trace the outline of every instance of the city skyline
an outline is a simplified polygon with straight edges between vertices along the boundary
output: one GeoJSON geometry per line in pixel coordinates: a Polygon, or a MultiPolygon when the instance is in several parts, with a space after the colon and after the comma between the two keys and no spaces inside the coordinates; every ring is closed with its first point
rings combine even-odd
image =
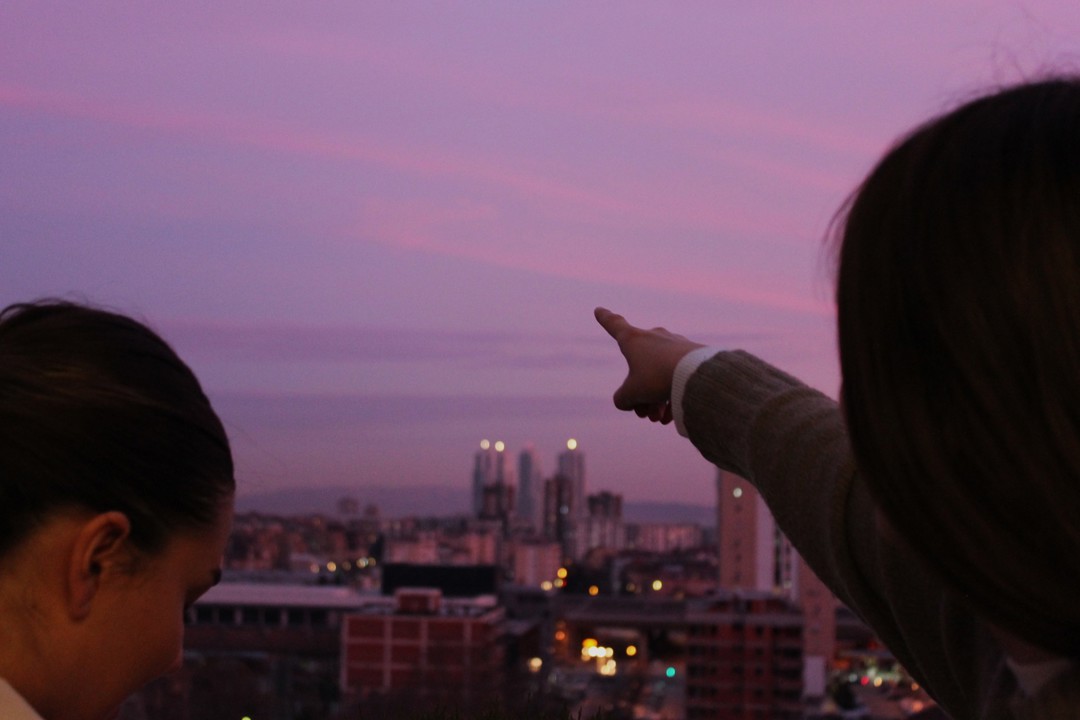
{"type": "Polygon", "coordinates": [[[998,2],[920,6],[847,2],[679,8],[630,1],[619,6],[474,4],[463,7],[326,5],[317,11],[278,2],[243,8],[204,2],[125,8],[99,3],[7,3],[0,17],[0,305],[46,296],[83,299],[136,315],[161,331],[200,376],[234,443],[240,496],[299,486],[468,486],[471,456],[484,436],[517,449],[532,441],[548,470],[562,443],[574,436],[589,455],[589,484],[636,499],[711,503],[714,471],[672,428],[659,428],[614,410],[610,397],[626,371],[613,343],[592,319],[592,307],[604,304],[642,326],[662,325],[708,344],[752,350],[835,397],[837,386],[827,235],[831,218],[877,157],[909,127],[984,88],[1054,69],[1074,69],[1080,7],[1063,3],[998,2]]]}

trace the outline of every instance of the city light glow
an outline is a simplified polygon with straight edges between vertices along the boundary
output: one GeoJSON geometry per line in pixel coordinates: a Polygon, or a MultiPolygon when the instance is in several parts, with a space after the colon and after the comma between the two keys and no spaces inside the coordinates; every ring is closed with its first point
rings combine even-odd
{"type": "Polygon", "coordinates": [[[542,659],[538,657],[532,657],[528,662],[529,671],[534,673],[539,672],[542,667],[543,663],[542,659]]]}
{"type": "Polygon", "coordinates": [[[635,645],[628,645],[626,649],[626,655],[629,657],[634,657],[637,653],[637,649],[635,645]]]}
{"type": "Polygon", "coordinates": [[[560,567],[557,571],[556,575],[558,579],[564,579],[567,577],[568,573],[567,569],[564,567],[560,567]]]}
{"type": "MultiPolygon", "coordinates": [[[[609,659],[614,656],[614,649],[610,647],[606,647],[595,645],[586,645],[583,643],[581,654],[582,660],[590,660],[594,659],[598,660],[609,659]]],[[[595,639],[587,639],[594,643],[595,639]]]]}
{"type": "Polygon", "coordinates": [[[599,588],[595,585],[591,585],[588,589],[588,594],[591,596],[596,596],[599,592],[599,588]]]}
{"type": "Polygon", "coordinates": [[[658,591],[662,589],[663,585],[662,580],[657,579],[652,582],[651,586],[653,591],[658,591]]]}
{"type": "Polygon", "coordinates": [[[571,438],[567,442],[567,448],[572,451],[576,449],[578,445],[577,439],[571,438]]]}
{"type": "Polygon", "coordinates": [[[553,583],[550,581],[543,581],[540,586],[543,591],[549,591],[553,589],[553,583]]]}
{"type": "Polygon", "coordinates": [[[733,495],[735,498],[739,498],[743,495],[743,491],[741,487],[736,487],[733,491],[733,495]]]}
{"type": "Polygon", "coordinates": [[[494,445],[496,452],[501,453],[505,450],[505,445],[503,441],[496,441],[494,445]]]}
{"type": "Polygon", "coordinates": [[[491,445],[490,441],[486,439],[482,439],[480,442],[480,448],[483,450],[487,450],[489,449],[491,445]]]}

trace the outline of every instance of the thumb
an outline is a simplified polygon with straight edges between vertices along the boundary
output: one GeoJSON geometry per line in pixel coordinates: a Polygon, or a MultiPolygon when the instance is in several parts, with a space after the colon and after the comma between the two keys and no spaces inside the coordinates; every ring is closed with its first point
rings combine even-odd
{"type": "Polygon", "coordinates": [[[616,390],[613,395],[613,400],[614,404],[617,409],[626,411],[631,410],[639,404],[631,387],[631,377],[628,373],[628,375],[621,385],[616,390]]]}

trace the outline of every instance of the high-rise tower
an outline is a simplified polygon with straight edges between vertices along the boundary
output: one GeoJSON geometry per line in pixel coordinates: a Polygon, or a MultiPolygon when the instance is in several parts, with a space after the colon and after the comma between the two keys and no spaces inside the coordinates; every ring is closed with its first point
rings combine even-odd
{"type": "Polygon", "coordinates": [[[569,478],[562,475],[557,475],[545,481],[543,524],[543,532],[546,537],[559,543],[564,561],[571,562],[579,558],[579,545],[578,524],[575,519],[573,492],[573,485],[569,478]]]}
{"type": "Polygon", "coordinates": [[[623,496],[606,491],[587,497],[588,517],[585,532],[585,550],[589,551],[595,548],[604,548],[614,551],[622,550],[625,545],[625,527],[623,523],[623,496]]]}
{"type": "Polygon", "coordinates": [[[762,497],[745,479],[719,469],[716,481],[718,495],[717,530],[721,589],[763,590],[789,596],[801,609],[804,619],[804,686],[811,694],[824,692],[824,678],[835,651],[835,612],[839,602],[798,554],[784,534],[780,531],[762,497]]]}
{"type": "Polygon", "coordinates": [[[534,447],[529,443],[521,452],[518,457],[518,480],[517,517],[528,527],[536,528],[542,511],[541,502],[541,495],[543,490],[542,473],[538,456],[534,447]]]}
{"type": "Polygon", "coordinates": [[[483,438],[480,442],[480,449],[474,454],[474,467],[472,477],[472,511],[474,516],[478,516],[483,511],[484,493],[484,488],[493,483],[495,479],[496,453],[489,440],[483,438]]]}
{"type": "Polygon", "coordinates": [[[791,543],[779,529],[763,499],[745,478],[718,469],[717,481],[718,501],[718,551],[721,587],[728,589],[741,589],[787,593],[792,592],[796,568],[797,557],[791,543]]]}
{"type": "MultiPolygon", "coordinates": [[[[558,512],[559,541],[563,544],[566,557],[571,561],[580,559],[585,553],[585,534],[588,512],[585,477],[584,454],[579,448],[577,440],[570,437],[566,444],[566,450],[557,456],[557,472],[555,477],[547,483],[555,483],[557,501],[555,502],[558,512]]],[[[545,529],[549,530],[551,504],[550,491],[545,487],[545,529]]]]}
{"type": "Polygon", "coordinates": [[[583,523],[587,515],[585,471],[585,462],[584,453],[580,450],[576,439],[570,437],[566,444],[566,450],[557,456],[557,474],[567,479],[571,483],[572,505],[572,511],[575,520],[583,523]]]}

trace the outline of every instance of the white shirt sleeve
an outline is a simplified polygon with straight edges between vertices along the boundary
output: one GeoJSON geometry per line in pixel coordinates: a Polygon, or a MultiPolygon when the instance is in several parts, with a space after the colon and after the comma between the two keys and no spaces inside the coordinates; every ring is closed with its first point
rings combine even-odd
{"type": "Polygon", "coordinates": [[[0,717],[4,720],[42,720],[39,715],[10,685],[6,680],[0,677],[0,717]]]}
{"type": "Polygon", "coordinates": [[[1044,685],[1073,668],[1073,664],[1070,660],[1062,658],[1024,664],[1018,663],[1006,655],[1006,664],[1012,671],[1022,691],[1029,697],[1037,695],[1044,685]]]}
{"type": "Polygon", "coordinates": [[[672,414],[677,431],[684,437],[689,437],[684,423],[682,404],[686,383],[701,364],[722,350],[718,348],[702,347],[687,354],[681,359],[676,367],[672,381],[671,404],[672,414]]]}

